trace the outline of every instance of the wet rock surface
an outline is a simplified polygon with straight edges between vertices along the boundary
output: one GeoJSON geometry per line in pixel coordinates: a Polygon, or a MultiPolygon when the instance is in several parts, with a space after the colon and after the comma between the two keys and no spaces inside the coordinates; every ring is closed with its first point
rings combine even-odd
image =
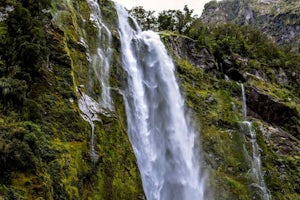
{"type": "Polygon", "coordinates": [[[250,109],[255,113],[254,117],[258,115],[259,116],[265,121],[272,124],[289,129],[296,137],[300,138],[299,123],[298,124],[299,118],[299,114],[295,108],[292,108],[278,101],[277,101],[270,96],[259,91],[257,88],[253,87],[248,87],[247,90],[247,104],[250,109]]]}
{"type": "Polygon", "coordinates": [[[164,38],[169,49],[172,49],[172,53],[174,53],[176,57],[179,57],[188,61],[194,66],[198,67],[204,70],[205,71],[209,71],[216,70],[217,68],[214,57],[205,47],[200,48],[197,44],[197,42],[192,39],[187,37],[177,36],[169,36],[165,38],[164,38]]]}

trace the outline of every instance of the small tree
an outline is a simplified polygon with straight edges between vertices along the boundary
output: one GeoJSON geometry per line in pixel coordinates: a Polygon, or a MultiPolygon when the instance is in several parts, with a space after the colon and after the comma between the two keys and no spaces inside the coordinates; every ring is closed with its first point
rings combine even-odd
{"type": "Polygon", "coordinates": [[[183,10],[184,11],[176,10],[169,10],[160,12],[158,18],[158,28],[160,31],[165,30],[175,31],[181,34],[187,33],[189,28],[193,22],[194,21],[196,20],[197,16],[198,15],[193,15],[193,10],[190,10],[186,4],[183,10]]]}
{"type": "Polygon", "coordinates": [[[165,10],[159,13],[157,18],[154,11],[146,11],[143,7],[139,6],[134,8],[130,10],[130,14],[133,15],[144,30],[148,30],[150,29],[156,31],[162,31],[167,30],[177,32],[181,34],[186,34],[192,23],[197,19],[197,15],[193,15],[193,10],[188,8],[186,4],[183,10],[184,11],[178,10],[165,10]]]}
{"type": "Polygon", "coordinates": [[[176,14],[177,16],[177,11],[175,10],[166,10],[168,11],[163,11],[159,13],[158,20],[158,30],[161,31],[166,30],[175,31],[176,29],[176,24],[178,20],[177,19],[176,14]]]}
{"type": "Polygon", "coordinates": [[[138,6],[133,8],[129,11],[131,15],[133,15],[143,30],[157,30],[157,19],[154,14],[156,12],[154,11],[146,11],[142,6],[138,6]]]}

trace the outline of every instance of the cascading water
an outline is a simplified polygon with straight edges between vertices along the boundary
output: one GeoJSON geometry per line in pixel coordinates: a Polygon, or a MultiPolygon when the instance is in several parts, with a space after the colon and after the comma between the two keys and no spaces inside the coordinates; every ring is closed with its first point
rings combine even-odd
{"type": "Polygon", "coordinates": [[[142,32],[133,19],[130,20],[136,25],[135,30],[130,26],[128,13],[123,7],[115,3],[119,21],[119,32],[121,40],[123,67],[128,76],[127,86],[124,92],[124,99],[126,108],[128,131],[129,137],[136,155],[146,197],[149,200],[204,200],[204,178],[201,179],[200,174],[199,160],[197,154],[194,150],[197,134],[189,124],[184,112],[184,101],[180,93],[179,88],[174,73],[175,67],[164,46],[160,40],[159,35],[151,31],[142,32]]]}
{"type": "Polygon", "coordinates": [[[90,19],[93,23],[96,28],[98,33],[96,39],[97,44],[96,45],[96,51],[90,55],[91,57],[91,64],[96,76],[98,81],[100,82],[102,91],[101,96],[101,101],[100,103],[102,107],[111,110],[115,109],[113,107],[110,91],[109,79],[110,75],[110,63],[112,55],[112,51],[111,46],[112,38],[111,33],[107,26],[101,21],[102,17],[101,16],[101,11],[97,0],[86,0],[90,8],[91,13],[90,15],[90,19]]]}
{"type": "Polygon", "coordinates": [[[243,128],[247,133],[250,137],[250,141],[252,150],[252,155],[251,159],[252,171],[251,169],[255,182],[255,186],[256,186],[261,190],[263,199],[265,200],[269,200],[271,199],[271,195],[270,195],[266,186],[264,180],[261,167],[261,163],[259,147],[256,141],[256,134],[254,130],[253,129],[251,121],[247,121],[247,111],[246,98],[244,86],[245,85],[241,84],[242,94],[242,101],[243,115],[243,119],[244,121],[242,122],[243,128]]]}
{"type": "Polygon", "coordinates": [[[101,14],[100,8],[97,0],[87,0],[88,5],[90,9],[90,19],[93,23],[97,30],[96,43],[96,49],[94,50],[89,46],[86,40],[86,35],[83,29],[83,36],[85,36],[81,38],[81,43],[86,47],[87,51],[87,59],[91,64],[94,73],[98,81],[101,85],[101,98],[100,103],[97,102],[90,97],[79,90],[78,90],[81,95],[79,102],[79,107],[82,113],[81,116],[90,124],[91,128],[90,155],[93,162],[97,161],[99,156],[97,154],[95,150],[94,141],[95,140],[94,131],[95,127],[93,122],[99,120],[97,114],[101,113],[105,113],[102,109],[107,109],[113,112],[114,108],[112,101],[110,91],[109,79],[110,75],[110,63],[112,55],[111,43],[112,39],[111,33],[107,26],[100,20],[102,19],[101,14]]]}
{"type": "Polygon", "coordinates": [[[247,109],[246,98],[244,86],[245,85],[241,84],[242,96],[242,102],[243,116],[243,121],[247,121],[247,109]]]}
{"type": "Polygon", "coordinates": [[[101,112],[100,107],[100,105],[90,97],[83,93],[82,93],[78,90],[80,92],[81,96],[81,97],[79,100],[79,107],[82,113],[81,115],[83,119],[89,123],[91,127],[91,135],[90,154],[91,158],[94,163],[98,160],[99,157],[95,150],[94,143],[94,130],[95,128],[94,121],[98,121],[99,120],[97,116],[97,114],[101,112]]]}

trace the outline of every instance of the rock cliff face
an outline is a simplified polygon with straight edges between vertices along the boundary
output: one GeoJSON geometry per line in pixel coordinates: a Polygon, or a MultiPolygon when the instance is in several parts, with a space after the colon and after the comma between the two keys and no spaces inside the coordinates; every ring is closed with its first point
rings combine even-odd
{"type": "MultiPolygon", "coordinates": [[[[248,111],[247,115],[254,123],[257,139],[260,149],[264,179],[273,199],[299,199],[299,187],[294,185],[300,180],[298,175],[299,161],[300,127],[299,106],[299,97],[295,96],[293,91],[288,91],[281,86],[281,81],[272,81],[268,77],[266,68],[272,69],[271,65],[254,69],[250,67],[249,59],[242,58],[236,55],[224,58],[220,63],[226,63],[227,67],[235,71],[230,78],[227,70],[221,69],[216,58],[204,47],[199,46],[195,41],[185,37],[163,34],[162,37],[174,58],[177,64],[178,77],[182,84],[182,89],[186,95],[187,105],[195,112],[195,118],[201,126],[202,147],[204,152],[205,162],[210,173],[210,184],[216,191],[214,195],[215,199],[261,199],[261,194],[253,184],[253,180],[249,177],[250,165],[249,157],[244,152],[245,148],[250,152],[249,144],[251,137],[241,129],[242,113],[241,96],[242,92],[239,82],[244,82],[246,89],[246,95],[248,111]],[[287,95],[294,98],[286,99],[287,95]]],[[[279,73],[273,76],[279,78],[279,73]]],[[[300,73],[298,68],[295,73],[300,73]]],[[[289,81],[294,81],[288,78],[289,81]]]]}
{"type": "MultiPolygon", "coordinates": [[[[44,33],[48,49],[44,60],[40,61],[38,79],[28,80],[28,88],[22,87],[27,80],[28,72],[21,77],[19,63],[9,63],[18,56],[9,57],[8,46],[0,45],[0,87],[1,91],[0,106],[0,199],[111,199],[120,200],[145,199],[140,176],[135,157],[126,132],[126,119],[123,99],[119,89],[124,87],[126,76],[121,66],[120,37],[117,28],[117,15],[113,3],[108,0],[99,0],[102,19],[111,32],[111,71],[109,79],[115,110],[101,110],[94,119],[94,149],[98,157],[94,160],[90,151],[92,134],[90,124],[81,117],[82,113],[78,103],[85,94],[96,100],[101,96],[101,88],[91,64],[90,55],[97,50],[97,29],[90,18],[91,8],[87,3],[93,1],[55,0],[49,9],[48,16],[43,19],[44,33]],[[15,100],[22,91],[26,91],[22,98],[15,100]],[[12,97],[17,103],[6,100],[12,97]]],[[[275,60],[268,62],[229,51],[220,56],[198,41],[181,35],[165,33],[161,33],[161,38],[174,60],[177,78],[195,127],[201,132],[199,139],[201,145],[203,170],[208,173],[207,186],[210,198],[218,200],[249,199],[261,199],[261,192],[251,177],[251,137],[240,128],[243,118],[241,81],[245,84],[248,109],[248,119],[252,121],[260,151],[262,164],[262,170],[267,187],[274,200],[293,200],[300,199],[300,101],[299,97],[300,71],[298,64],[291,68],[288,59],[283,64],[275,60]]],[[[288,22],[295,33],[295,37],[290,39],[297,42],[297,34],[291,21],[280,15],[271,17],[270,12],[279,13],[295,13],[299,1],[288,1],[293,5],[272,11],[271,5],[287,5],[287,1],[266,1],[239,1],[213,2],[207,5],[202,18],[208,22],[217,21],[238,21],[238,23],[260,24],[267,31],[271,30],[266,21],[278,17],[278,24],[288,22]]],[[[9,4],[9,9],[0,9],[0,43],[15,41],[8,33],[9,22],[17,26],[13,20],[8,22],[11,1],[5,1],[4,8],[9,4]]],[[[299,20],[292,23],[299,25],[299,20]]],[[[285,40],[278,39],[283,44],[285,40]]]]}
{"type": "Polygon", "coordinates": [[[293,51],[300,52],[299,45],[300,47],[300,2],[297,0],[225,0],[221,1],[212,1],[206,5],[201,17],[201,20],[206,23],[235,23],[239,25],[250,25],[261,30],[265,33],[272,37],[275,42],[281,45],[285,45],[291,47],[293,51]]]}
{"type": "MultiPolygon", "coordinates": [[[[96,19],[110,25],[109,28],[112,33],[111,44],[112,49],[110,85],[115,88],[112,92],[115,107],[113,111],[96,109],[97,116],[92,116],[93,127],[81,117],[86,114],[81,111],[79,107],[80,100],[84,100],[87,106],[94,106],[99,104],[90,105],[86,99],[92,98],[100,103],[101,88],[97,74],[94,70],[91,63],[98,44],[107,43],[104,38],[99,43],[98,31],[94,21],[90,17],[93,8],[89,4],[97,1],[58,1],[51,1],[51,6],[43,11],[48,17],[39,16],[39,23],[45,27],[38,33],[46,35],[47,59],[37,64],[41,70],[35,79],[30,82],[29,91],[25,89],[17,91],[19,96],[21,91],[26,92],[25,103],[19,103],[19,107],[10,102],[1,99],[0,130],[0,199],[127,199],[143,199],[143,191],[139,173],[133,151],[126,133],[126,123],[125,110],[122,96],[117,89],[123,85],[124,75],[121,67],[120,46],[119,36],[117,30],[117,15],[112,1],[100,0],[102,18],[96,19]]],[[[6,58],[9,51],[6,45],[4,54],[1,43],[0,65],[1,69],[1,94],[8,89],[13,91],[15,86],[6,82],[6,77],[14,77],[15,74],[3,74],[3,69],[11,67],[6,58]]],[[[32,11],[30,5],[18,3],[14,4],[8,1],[2,3],[12,6],[11,13],[17,15],[21,12],[23,20],[27,20],[25,14],[32,15],[36,10],[35,6],[32,11]],[[16,10],[17,6],[21,9],[16,10]]],[[[7,32],[11,27],[5,19],[0,24],[0,42],[10,41],[11,36],[7,32]]],[[[16,23],[15,27],[23,26],[13,18],[11,23],[16,23]]],[[[23,36],[28,33],[19,32],[23,36]]]]}
{"type": "Polygon", "coordinates": [[[292,108],[279,101],[277,101],[268,95],[261,92],[256,88],[254,87],[249,87],[247,98],[247,103],[250,109],[253,111],[265,121],[269,123],[272,123],[282,127],[285,127],[293,134],[300,140],[299,119],[300,119],[299,114],[296,109],[297,108],[292,108]]]}

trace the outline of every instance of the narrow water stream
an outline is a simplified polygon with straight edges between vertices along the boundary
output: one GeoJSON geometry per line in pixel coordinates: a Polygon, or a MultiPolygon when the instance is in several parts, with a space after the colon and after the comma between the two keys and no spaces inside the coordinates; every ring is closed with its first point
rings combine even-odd
{"type": "Polygon", "coordinates": [[[251,172],[253,176],[254,182],[255,180],[254,186],[260,189],[262,193],[262,199],[266,200],[270,200],[271,199],[271,195],[269,193],[265,183],[262,171],[261,164],[261,158],[259,145],[257,143],[256,138],[256,134],[253,128],[252,123],[253,122],[247,121],[247,109],[246,100],[245,89],[243,84],[241,84],[242,94],[242,98],[243,118],[242,127],[248,136],[250,136],[250,141],[252,153],[251,158],[251,172]]]}

